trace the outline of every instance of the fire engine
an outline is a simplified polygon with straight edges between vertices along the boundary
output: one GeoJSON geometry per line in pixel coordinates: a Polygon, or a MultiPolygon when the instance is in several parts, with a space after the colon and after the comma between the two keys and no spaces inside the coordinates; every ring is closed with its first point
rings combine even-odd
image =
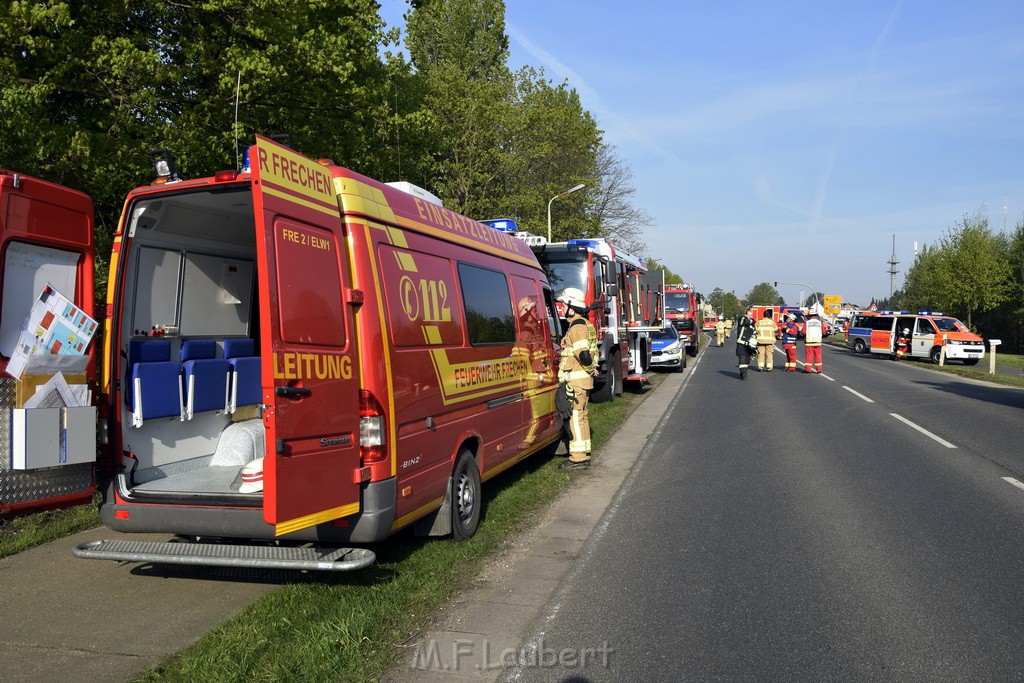
{"type": "Polygon", "coordinates": [[[44,389],[58,370],[69,388],[81,387],[85,394],[95,389],[95,340],[82,348],[64,344],[59,353],[27,353],[35,348],[22,337],[23,333],[34,339],[36,329],[23,329],[40,299],[65,302],[90,320],[93,313],[93,270],[94,266],[93,203],[84,193],[12,171],[0,170],[0,278],[2,285],[0,312],[0,433],[6,448],[0,460],[0,516],[89,502],[95,489],[96,431],[96,409],[86,401],[71,404],[49,393],[51,399],[40,402],[32,400],[39,387],[44,389]],[[13,369],[19,356],[25,362],[17,373],[13,369]],[[58,294],[63,298],[48,297],[47,292],[58,294]]]}
{"type": "MultiPolygon", "coordinates": [[[[616,247],[603,238],[575,239],[564,242],[550,243],[544,237],[520,230],[510,218],[484,221],[497,229],[513,233],[531,247],[545,271],[549,282],[557,297],[565,288],[574,287],[584,292],[589,309],[588,318],[596,329],[599,352],[599,362],[591,399],[596,402],[609,401],[622,394],[625,382],[642,384],[648,381],[651,361],[651,333],[662,328],[664,286],[662,270],[647,270],[643,260],[616,247]]],[[[564,306],[558,310],[564,318],[564,306]]]]}
{"type": "Polygon", "coordinates": [[[317,162],[259,135],[247,154],[253,165],[195,180],[178,180],[170,155],[162,151],[153,158],[162,181],[130,192],[114,240],[107,300],[100,402],[114,475],[99,511],[106,526],[119,531],[172,533],[192,542],[93,541],[75,548],[76,556],[95,559],[329,570],[356,570],[375,561],[372,550],[358,547],[310,547],[373,543],[411,525],[420,534],[471,537],[480,521],[481,482],[561,440],[563,431],[553,407],[556,387],[557,314],[552,292],[534,254],[523,242],[440,206],[429,193],[412,194],[325,161],[317,162]]]}
{"type": "Polygon", "coordinates": [[[699,341],[698,336],[701,329],[698,318],[699,304],[699,295],[691,284],[685,283],[679,283],[665,286],[665,313],[666,321],[671,323],[678,333],[690,357],[696,356],[699,349],[699,341]]]}

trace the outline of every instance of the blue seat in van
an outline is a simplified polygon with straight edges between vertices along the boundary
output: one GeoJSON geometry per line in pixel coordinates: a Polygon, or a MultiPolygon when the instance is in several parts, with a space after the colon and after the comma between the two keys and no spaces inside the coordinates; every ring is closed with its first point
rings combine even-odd
{"type": "Polygon", "coordinates": [[[228,380],[229,364],[227,359],[216,359],[216,341],[212,339],[183,340],[181,348],[181,356],[184,386],[185,405],[184,416],[186,420],[191,420],[196,413],[211,411],[221,411],[226,412],[228,403],[228,380]]]}
{"type": "Polygon", "coordinates": [[[231,387],[228,411],[233,414],[239,406],[260,404],[262,400],[262,392],[260,362],[260,357],[255,355],[254,340],[250,339],[227,339],[224,343],[224,354],[230,365],[231,379],[231,387]]]}
{"type": "Polygon", "coordinates": [[[145,419],[164,417],[183,417],[181,377],[181,366],[179,362],[170,360],[170,340],[162,339],[153,339],[133,342],[130,351],[132,363],[130,367],[131,379],[131,423],[133,427],[141,427],[145,419]]]}

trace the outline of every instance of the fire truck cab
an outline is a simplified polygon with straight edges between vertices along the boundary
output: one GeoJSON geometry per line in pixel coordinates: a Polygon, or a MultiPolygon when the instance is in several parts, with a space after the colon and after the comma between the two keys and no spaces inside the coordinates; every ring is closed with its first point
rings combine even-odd
{"type": "Polygon", "coordinates": [[[676,329],[688,353],[692,357],[696,356],[699,349],[699,341],[698,336],[701,330],[698,318],[699,306],[699,296],[692,285],[684,283],[678,283],[665,286],[665,317],[676,329]]]}
{"type": "Polygon", "coordinates": [[[558,243],[548,243],[545,238],[516,229],[511,221],[503,219],[485,222],[509,230],[516,230],[516,235],[530,245],[546,273],[548,280],[557,297],[565,288],[574,287],[584,292],[589,310],[588,316],[597,333],[599,356],[598,372],[591,399],[597,402],[610,401],[623,392],[624,382],[642,384],[648,381],[651,362],[651,334],[662,328],[664,286],[662,270],[648,270],[641,259],[619,249],[608,241],[600,238],[576,239],[558,243]]]}
{"type": "Polygon", "coordinates": [[[323,570],[356,570],[375,561],[370,549],[299,547],[301,543],[358,544],[374,543],[411,524],[422,534],[470,537],[480,521],[481,482],[563,438],[555,410],[557,319],[552,292],[534,255],[524,243],[430,201],[326,162],[316,162],[261,136],[248,152],[251,168],[143,187],[129,193],[115,239],[108,296],[109,317],[104,349],[103,396],[115,474],[100,511],[106,526],[123,532],[168,532],[190,539],[233,539],[226,544],[101,541],[80,545],[75,554],[85,558],[323,570]],[[258,545],[235,544],[234,539],[258,539],[258,545]]]}

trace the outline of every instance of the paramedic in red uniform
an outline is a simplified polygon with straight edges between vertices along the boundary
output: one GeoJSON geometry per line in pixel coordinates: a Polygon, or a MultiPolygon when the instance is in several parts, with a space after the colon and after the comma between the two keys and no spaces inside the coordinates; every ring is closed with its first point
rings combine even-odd
{"type": "Polygon", "coordinates": [[[788,313],[782,328],[782,345],[786,356],[785,369],[786,372],[797,372],[796,350],[796,346],[799,330],[794,313],[788,313]]]}
{"type": "Polygon", "coordinates": [[[811,312],[805,326],[805,372],[809,373],[813,372],[822,373],[822,325],[817,313],[811,312]]]}
{"type": "Polygon", "coordinates": [[[565,383],[572,410],[569,424],[571,436],[568,447],[569,459],[560,465],[560,469],[582,469],[590,466],[591,439],[588,408],[589,394],[594,385],[593,373],[597,360],[596,331],[584,315],[587,309],[583,292],[576,288],[566,288],[558,299],[566,306],[567,330],[561,342],[561,357],[558,376],[560,381],[565,383]]]}
{"type": "Polygon", "coordinates": [[[900,334],[896,339],[894,360],[900,361],[906,353],[909,347],[910,332],[909,328],[903,328],[900,334]]]}

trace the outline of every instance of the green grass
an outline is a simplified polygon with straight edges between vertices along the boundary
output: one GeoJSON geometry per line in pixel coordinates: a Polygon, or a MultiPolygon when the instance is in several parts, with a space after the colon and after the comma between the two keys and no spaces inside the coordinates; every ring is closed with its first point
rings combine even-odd
{"type": "MultiPolygon", "coordinates": [[[[404,531],[374,548],[379,561],[371,567],[356,573],[302,575],[246,607],[242,613],[217,628],[140,679],[148,681],[270,681],[274,680],[339,681],[374,681],[393,664],[400,652],[398,646],[426,627],[435,611],[477,575],[485,559],[503,546],[511,536],[531,524],[538,511],[568,485],[571,476],[556,469],[562,458],[538,455],[485,483],[483,517],[475,537],[460,543],[445,539],[419,539],[404,531]]],[[[627,393],[612,403],[592,404],[590,412],[593,444],[597,452],[649,393],[627,393]]],[[[659,384],[665,376],[655,374],[652,384],[659,384]]]]}
{"type": "MultiPolygon", "coordinates": [[[[997,348],[996,356],[997,364],[1024,370],[1024,355],[1008,353],[1004,353],[997,348]]],[[[987,358],[980,363],[985,365],[987,362],[987,358]]]]}
{"type": "Polygon", "coordinates": [[[95,499],[94,504],[84,505],[63,509],[43,512],[4,520],[0,520],[0,558],[15,554],[32,547],[88,529],[98,526],[100,521],[95,499]]]}

